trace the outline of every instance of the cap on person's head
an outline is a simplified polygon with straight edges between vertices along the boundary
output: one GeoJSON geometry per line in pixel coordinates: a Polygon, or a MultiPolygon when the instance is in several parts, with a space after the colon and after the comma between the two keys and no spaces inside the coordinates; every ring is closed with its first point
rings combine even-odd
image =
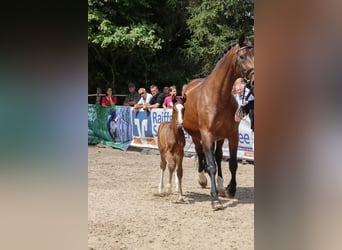
{"type": "Polygon", "coordinates": [[[128,86],[129,88],[134,87],[135,87],[135,84],[133,83],[129,83],[128,86]]]}

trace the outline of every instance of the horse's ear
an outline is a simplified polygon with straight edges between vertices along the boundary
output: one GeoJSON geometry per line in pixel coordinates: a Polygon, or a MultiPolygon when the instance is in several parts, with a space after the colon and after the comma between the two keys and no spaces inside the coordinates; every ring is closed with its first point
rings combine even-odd
{"type": "Polygon", "coordinates": [[[244,46],[245,36],[244,34],[241,34],[238,41],[239,46],[242,47],[244,46]]]}
{"type": "Polygon", "coordinates": [[[172,102],[175,103],[177,102],[177,100],[176,96],[173,95],[172,98],[172,102]]]}

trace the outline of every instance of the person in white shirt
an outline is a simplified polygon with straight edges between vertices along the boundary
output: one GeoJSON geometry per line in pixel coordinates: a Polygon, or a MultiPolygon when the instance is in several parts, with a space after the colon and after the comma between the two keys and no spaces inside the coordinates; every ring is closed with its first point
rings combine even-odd
{"type": "Polygon", "coordinates": [[[245,87],[245,84],[243,78],[239,78],[235,81],[233,89],[235,91],[235,95],[234,96],[239,105],[239,106],[235,114],[235,121],[238,122],[246,115],[248,114],[251,122],[251,140],[253,150],[254,152],[254,96],[250,91],[249,89],[245,87]]]}
{"type": "Polygon", "coordinates": [[[250,101],[254,101],[254,96],[251,94],[249,94],[250,90],[247,88],[245,88],[245,85],[242,78],[238,78],[235,83],[235,97],[239,105],[240,105],[244,104],[245,98],[248,97],[247,101],[250,102],[250,101]],[[244,91],[244,87],[245,89],[245,94],[244,91]]]}
{"type": "Polygon", "coordinates": [[[242,78],[238,78],[235,82],[235,96],[234,96],[239,105],[239,107],[237,113],[234,120],[238,121],[242,119],[242,117],[248,114],[251,121],[251,129],[254,133],[254,95],[250,94],[250,90],[247,88],[245,88],[245,84],[243,79],[242,78]],[[241,111],[242,109],[242,112],[238,112],[241,111]],[[246,99],[247,96],[247,101],[246,99]]]}
{"type": "Polygon", "coordinates": [[[134,105],[134,109],[136,110],[141,109],[143,108],[144,110],[144,106],[149,103],[152,98],[152,94],[148,93],[147,93],[145,88],[140,88],[138,91],[138,93],[141,97],[138,102],[134,105]]]}

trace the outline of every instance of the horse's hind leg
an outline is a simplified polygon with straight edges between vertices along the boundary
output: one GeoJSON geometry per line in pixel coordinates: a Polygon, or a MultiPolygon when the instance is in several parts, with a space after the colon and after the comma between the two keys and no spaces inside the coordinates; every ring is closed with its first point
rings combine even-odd
{"type": "Polygon", "coordinates": [[[217,141],[216,146],[215,154],[215,158],[217,166],[218,171],[217,180],[217,187],[218,195],[224,197],[226,196],[226,193],[225,188],[223,184],[223,177],[222,173],[221,164],[223,156],[222,145],[223,147],[224,140],[219,140],[221,141],[217,141]]]}
{"type": "Polygon", "coordinates": [[[206,166],[205,156],[203,152],[202,144],[201,144],[200,140],[196,139],[197,138],[192,138],[194,145],[195,143],[195,148],[198,158],[198,182],[202,188],[205,188],[207,185],[207,179],[205,175],[205,164],[206,166]]]}
{"type": "Polygon", "coordinates": [[[237,186],[236,179],[236,173],[238,165],[237,162],[237,158],[238,138],[238,132],[233,132],[229,137],[229,152],[230,156],[229,161],[229,169],[231,173],[231,179],[229,184],[226,189],[230,198],[232,198],[235,196],[236,190],[236,184],[237,186]]]}
{"type": "Polygon", "coordinates": [[[223,207],[219,199],[218,198],[215,177],[216,179],[216,165],[214,153],[214,145],[211,141],[211,137],[210,139],[209,136],[205,137],[202,136],[203,140],[202,139],[203,150],[205,154],[206,158],[207,166],[206,164],[207,171],[210,177],[211,183],[211,188],[212,206],[213,210],[216,210],[224,208],[223,207]]]}

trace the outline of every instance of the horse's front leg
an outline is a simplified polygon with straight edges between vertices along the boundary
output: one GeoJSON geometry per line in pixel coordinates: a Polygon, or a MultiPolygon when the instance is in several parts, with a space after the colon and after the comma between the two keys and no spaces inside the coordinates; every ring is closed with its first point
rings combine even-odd
{"type": "Polygon", "coordinates": [[[205,175],[205,164],[206,166],[205,157],[203,151],[202,145],[200,140],[196,138],[193,137],[192,139],[195,146],[195,148],[198,158],[198,182],[202,188],[206,188],[207,184],[207,179],[205,175]]]}
{"type": "Polygon", "coordinates": [[[172,156],[168,158],[168,162],[169,176],[167,187],[167,193],[170,194],[172,193],[172,178],[176,168],[176,163],[173,158],[172,156]]]}
{"type": "Polygon", "coordinates": [[[207,138],[205,138],[202,142],[203,149],[206,159],[207,164],[206,165],[206,169],[210,177],[211,183],[211,188],[212,206],[213,210],[216,210],[224,208],[223,207],[218,197],[215,177],[216,179],[216,166],[214,152],[214,143],[213,143],[207,138]]]}
{"type": "Polygon", "coordinates": [[[230,156],[229,163],[229,168],[231,175],[231,179],[229,184],[226,189],[228,193],[229,198],[234,198],[236,191],[237,182],[236,181],[236,173],[238,165],[237,162],[237,158],[238,138],[238,132],[233,132],[229,137],[229,152],[230,156]]]}
{"type": "Polygon", "coordinates": [[[222,173],[221,164],[223,156],[222,145],[223,147],[224,140],[219,140],[221,141],[217,141],[216,146],[215,154],[215,158],[217,166],[218,171],[217,180],[217,187],[218,195],[224,197],[226,196],[226,192],[225,188],[223,184],[223,177],[222,173]]]}
{"type": "Polygon", "coordinates": [[[181,155],[178,160],[177,167],[177,174],[175,175],[177,178],[177,191],[179,195],[178,196],[178,200],[180,201],[184,201],[183,197],[182,186],[183,169],[182,164],[183,155],[181,155]]]}

